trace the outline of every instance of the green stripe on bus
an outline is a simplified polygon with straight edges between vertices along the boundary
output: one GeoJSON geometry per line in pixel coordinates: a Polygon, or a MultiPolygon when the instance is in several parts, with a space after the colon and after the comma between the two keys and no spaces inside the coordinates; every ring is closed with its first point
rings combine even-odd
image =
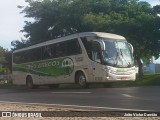
{"type": "Polygon", "coordinates": [[[13,70],[16,71],[20,71],[33,74],[37,75],[46,76],[52,76],[67,75],[72,73],[74,68],[74,64],[71,58],[59,58],[57,59],[52,59],[44,61],[33,62],[29,63],[14,65],[13,66],[13,70]]]}

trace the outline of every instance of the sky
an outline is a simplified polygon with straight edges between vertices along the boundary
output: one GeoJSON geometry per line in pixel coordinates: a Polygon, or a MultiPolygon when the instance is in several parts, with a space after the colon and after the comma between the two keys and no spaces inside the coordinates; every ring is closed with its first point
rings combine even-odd
{"type": "MultiPolygon", "coordinates": [[[[23,35],[24,34],[19,31],[22,30],[24,25],[25,25],[24,21],[28,20],[28,19],[24,17],[24,14],[20,14],[21,10],[22,9],[17,8],[18,5],[25,6],[28,4],[24,1],[26,0],[0,0],[0,46],[1,46],[6,49],[10,49],[12,47],[11,45],[11,41],[16,40],[22,40],[20,39],[24,37],[23,35]]],[[[149,2],[152,6],[159,4],[160,4],[160,0],[142,0],[140,1],[145,1],[149,2]]]]}
{"type": "Polygon", "coordinates": [[[25,25],[24,23],[25,19],[23,14],[20,14],[21,10],[16,7],[19,5],[28,5],[25,2],[25,0],[0,0],[0,46],[1,46],[6,49],[6,48],[10,49],[11,47],[11,41],[16,40],[20,40],[21,37],[23,37],[22,33],[20,33],[20,30],[22,30],[24,25],[25,25]]]}

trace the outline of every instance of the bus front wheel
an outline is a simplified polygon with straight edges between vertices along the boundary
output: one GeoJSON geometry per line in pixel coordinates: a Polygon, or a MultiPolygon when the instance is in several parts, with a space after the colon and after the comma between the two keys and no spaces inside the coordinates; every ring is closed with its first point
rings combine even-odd
{"type": "Polygon", "coordinates": [[[84,74],[85,73],[79,72],[76,74],[76,83],[82,88],[87,88],[88,86],[88,84],[86,82],[86,78],[84,74]]]}

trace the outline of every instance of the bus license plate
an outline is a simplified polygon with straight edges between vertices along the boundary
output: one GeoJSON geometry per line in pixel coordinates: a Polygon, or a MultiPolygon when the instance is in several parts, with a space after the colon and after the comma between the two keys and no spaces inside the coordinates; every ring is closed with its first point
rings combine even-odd
{"type": "Polygon", "coordinates": [[[127,80],[127,77],[121,77],[121,80],[127,80]]]}

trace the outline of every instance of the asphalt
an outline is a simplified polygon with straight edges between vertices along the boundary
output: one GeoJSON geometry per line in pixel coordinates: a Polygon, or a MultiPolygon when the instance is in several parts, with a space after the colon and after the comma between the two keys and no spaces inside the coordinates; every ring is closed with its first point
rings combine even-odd
{"type": "Polygon", "coordinates": [[[86,109],[96,109],[100,110],[101,109],[109,111],[152,111],[159,112],[160,110],[160,86],[155,86],[153,87],[138,87],[118,88],[101,88],[81,89],[51,89],[43,88],[30,90],[26,89],[0,89],[0,102],[18,102],[34,104],[55,105],[63,107],[63,106],[68,107],[74,107],[86,109]]]}

